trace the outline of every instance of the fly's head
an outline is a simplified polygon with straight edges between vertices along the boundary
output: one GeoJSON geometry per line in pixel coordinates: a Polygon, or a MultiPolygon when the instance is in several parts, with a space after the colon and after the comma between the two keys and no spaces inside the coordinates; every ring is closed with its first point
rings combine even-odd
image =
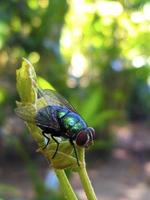
{"type": "Polygon", "coordinates": [[[95,130],[91,127],[87,127],[87,128],[80,131],[77,135],[76,140],[76,144],[79,146],[87,148],[88,147],[92,144],[93,144],[93,142],[95,138],[95,130]]]}

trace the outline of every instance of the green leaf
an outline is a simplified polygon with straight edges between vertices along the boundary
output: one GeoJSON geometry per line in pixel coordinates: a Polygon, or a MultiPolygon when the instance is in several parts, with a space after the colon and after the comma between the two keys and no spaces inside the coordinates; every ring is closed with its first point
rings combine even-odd
{"type": "Polygon", "coordinates": [[[84,103],[81,108],[81,111],[80,112],[83,117],[84,115],[84,119],[85,118],[87,122],[91,121],[91,119],[97,111],[99,105],[100,107],[101,103],[102,100],[100,92],[97,90],[93,91],[93,92],[84,103]]]}

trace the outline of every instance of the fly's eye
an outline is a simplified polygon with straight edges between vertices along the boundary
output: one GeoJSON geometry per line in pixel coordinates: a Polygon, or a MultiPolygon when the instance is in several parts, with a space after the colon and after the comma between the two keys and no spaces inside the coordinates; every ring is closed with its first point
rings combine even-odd
{"type": "Polygon", "coordinates": [[[79,132],[79,133],[76,138],[76,144],[79,146],[83,146],[87,143],[88,139],[87,133],[83,131],[79,132]]]}
{"type": "Polygon", "coordinates": [[[95,130],[91,127],[89,127],[88,130],[90,138],[90,140],[94,140],[95,138],[95,130]]]}

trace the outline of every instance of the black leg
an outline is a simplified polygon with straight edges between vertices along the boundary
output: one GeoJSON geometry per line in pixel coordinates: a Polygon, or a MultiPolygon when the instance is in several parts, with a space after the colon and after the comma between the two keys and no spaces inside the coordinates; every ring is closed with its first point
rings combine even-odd
{"type": "Polygon", "coordinates": [[[45,146],[42,148],[45,149],[46,148],[50,141],[50,139],[44,132],[43,130],[42,134],[47,140],[47,142],[45,146]]]}
{"type": "Polygon", "coordinates": [[[55,157],[59,147],[59,142],[55,139],[53,135],[51,135],[52,139],[57,143],[57,146],[55,152],[52,157],[53,160],[54,158],[55,157]]]}
{"type": "Polygon", "coordinates": [[[74,143],[73,140],[69,140],[71,145],[73,146],[74,151],[77,162],[78,166],[80,166],[78,157],[76,148],[74,143]]]}

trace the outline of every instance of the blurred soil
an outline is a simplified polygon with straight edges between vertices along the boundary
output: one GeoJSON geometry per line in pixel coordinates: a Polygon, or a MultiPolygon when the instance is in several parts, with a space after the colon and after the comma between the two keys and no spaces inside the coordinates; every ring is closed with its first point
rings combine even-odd
{"type": "MultiPolygon", "coordinates": [[[[98,200],[146,200],[150,199],[150,125],[143,123],[135,123],[133,124],[128,124],[120,127],[114,126],[113,129],[116,136],[116,143],[115,147],[112,152],[111,156],[106,161],[102,161],[100,157],[97,157],[93,163],[89,165],[88,171],[96,192],[98,200]]],[[[22,168],[13,163],[8,166],[4,165],[0,166],[0,183],[12,185],[14,187],[18,189],[15,190],[16,196],[20,196],[23,198],[17,198],[20,200],[30,200],[34,194],[32,189],[33,187],[31,181],[27,172],[24,168],[24,165],[22,168]]],[[[72,182],[73,186],[76,190],[80,196],[81,200],[87,200],[80,186],[78,177],[75,173],[72,178],[72,182]]],[[[45,163],[45,167],[40,167],[39,173],[42,178],[45,178],[47,171],[45,163]]],[[[13,200],[11,197],[11,187],[10,190],[7,194],[6,200],[13,200]]]]}

